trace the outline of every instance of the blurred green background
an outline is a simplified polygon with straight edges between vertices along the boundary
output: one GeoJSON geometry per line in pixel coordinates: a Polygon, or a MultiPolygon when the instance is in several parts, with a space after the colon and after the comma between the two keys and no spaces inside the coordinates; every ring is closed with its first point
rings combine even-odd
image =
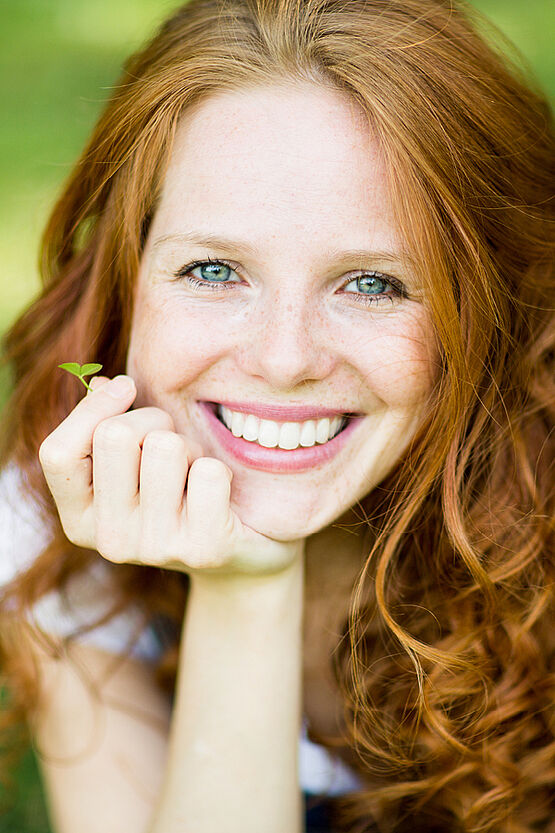
{"type": "MultiPolygon", "coordinates": [[[[39,291],[37,261],[39,236],[54,199],[84,143],[126,55],[139,46],[168,12],[180,3],[167,0],[0,0],[0,189],[2,196],[0,203],[0,334],[39,291]]],[[[555,30],[555,4],[550,0],[474,0],[473,5],[482,11],[513,41],[547,93],[555,101],[555,52],[552,47],[555,30]]],[[[0,833],[48,833],[49,827],[34,753],[29,749],[17,773],[19,787],[12,810],[0,816],[0,833]]],[[[4,369],[0,374],[0,409],[5,401],[9,387],[9,375],[4,369]]]]}

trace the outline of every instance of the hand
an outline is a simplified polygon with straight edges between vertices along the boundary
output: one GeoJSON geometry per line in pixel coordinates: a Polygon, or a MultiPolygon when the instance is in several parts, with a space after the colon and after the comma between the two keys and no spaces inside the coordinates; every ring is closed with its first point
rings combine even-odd
{"type": "Polygon", "coordinates": [[[116,396],[116,381],[97,376],[91,382],[91,390],[40,446],[39,459],[49,488],[54,498],[65,534],[75,545],[96,550],[105,558],[113,562],[156,566],[199,575],[261,575],[279,572],[290,567],[302,551],[302,541],[277,542],[244,525],[230,506],[232,470],[219,459],[204,456],[201,446],[176,433],[172,417],[162,409],[150,406],[128,411],[138,391],[129,376],[128,391],[116,396]]]}

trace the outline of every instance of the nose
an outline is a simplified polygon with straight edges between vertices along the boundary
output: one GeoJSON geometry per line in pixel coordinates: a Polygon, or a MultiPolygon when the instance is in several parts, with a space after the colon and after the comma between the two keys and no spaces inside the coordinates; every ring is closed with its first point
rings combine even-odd
{"type": "Polygon", "coordinates": [[[238,358],[241,370],[254,377],[264,378],[268,390],[281,391],[290,391],[307,382],[325,379],[332,371],[337,359],[333,355],[329,337],[326,338],[325,325],[322,315],[308,298],[293,297],[290,289],[277,292],[270,302],[261,299],[259,309],[253,312],[248,325],[245,329],[242,346],[238,358]]]}

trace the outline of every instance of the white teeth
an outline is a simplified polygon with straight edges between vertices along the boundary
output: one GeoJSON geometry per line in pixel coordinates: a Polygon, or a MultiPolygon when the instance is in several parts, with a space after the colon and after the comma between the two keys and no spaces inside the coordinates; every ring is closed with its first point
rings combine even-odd
{"type": "Polygon", "coordinates": [[[301,422],[290,422],[280,423],[270,420],[259,419],[253,415],[235,412],[224,406],[218,405],[218,414],[224,423],[236,437],[243,437],[246,441],[256,442],[262,446],[270,448],[278,447],[285,450],[292,450],[300,447],[311,447],[318,443],[323,444],[336,435],[344,427],[346,420],[338,415],[332,419],[326,418],[301,422]]]}
{"type": "Polygon", "coordinates": [[[229,427],[231,421],[231,429],[234,436],[238,437],[242,437],[245,420],[245,414],[238,412],[231,413],[226,407],[227,417],[224,411],[224,419],[229,427]]]}
{"type": "Polygon", "coordinates": [[[327,417],[318,421],[316,425],[316,442],[323,443],[327,441],[329,437],[330,433],[330,421],[327,417]]]}
{"type": "Polygon", "coordinates": [[[243,437],[245,440],[254,441],[258,439],[259,427],[259,419],[253,415],[249,414],[246,417],[244,426],[243,431],[243,437]]]}
{"type": "Polygon", "coordinates": [[[282,425],[279,436],[279,442],[278,444],[281,449],[288,450],[292,450],[297,448],[300,442],[301,432],[301,428],[298,423],[292,422],[287,422],[282,425]]]}
{"type": "Polygon", "coordinates": [[[349,421],[348,417],[337,416],[330,422],[330,435],[335,436],[349,421]]]}
{"type": "Polygon", "coordinates": [[[259,444],[265,447],[277,447],[280,437],[280,429],[277,423],[267,420],[260,420],[260,423],[257,440],[259,444]]]}
{"type": "Polygon", "coordinates": [[[227,407],[223,406],[218,406],[218,409],[220,416],[226,420],[226,424],[227,422],[231,423],[232,418],[232,414],[231,412],[227,407]]]}
{"type": "Polygon", "coordinates": [[[300,445],[304,447],[309,447],[314,445],[316,441],[316,421],[312,420],[303,423],[302,428],[300,434],[300,445]]]}

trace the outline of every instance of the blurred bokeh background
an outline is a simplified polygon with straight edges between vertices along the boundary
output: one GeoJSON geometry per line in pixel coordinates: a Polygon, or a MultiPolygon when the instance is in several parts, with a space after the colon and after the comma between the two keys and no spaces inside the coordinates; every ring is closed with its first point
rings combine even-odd
{"type": "MultiPolygon", "coordinates": [[[[39,237],[51,206],[84,143],[104,102],[117,78],[124,58],[144,41],[163,18],[180,3],[173,0],[15,0],[0,0],[0,335],[38,292],[40,284],[37,266],[39,237]]],[[[548,0],[475,0],[471,4],[481,11],[513,42],[545,91],[555,102],[555,3],[548,0]]],[[[34,750],[30,747],[17,773],[18,789],[12,810],[0,816],[0,833],[50,833],[34,750]]],[[[0,409],[5,403],[10,384],[9,372],[0,371],[0,409]]]]}

